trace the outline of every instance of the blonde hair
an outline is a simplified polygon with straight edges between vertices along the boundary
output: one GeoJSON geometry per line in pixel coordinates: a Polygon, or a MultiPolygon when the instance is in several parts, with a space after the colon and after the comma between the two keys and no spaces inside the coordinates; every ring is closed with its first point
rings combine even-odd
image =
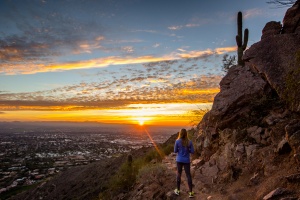
{"type": "Polygon", "coordinates": [[[182,145],[187,147],[188,146],[189,138],[188,140],[188,135],[186,129],[181,129],[178,136],[178,139],[182,139],[182,145]]]}

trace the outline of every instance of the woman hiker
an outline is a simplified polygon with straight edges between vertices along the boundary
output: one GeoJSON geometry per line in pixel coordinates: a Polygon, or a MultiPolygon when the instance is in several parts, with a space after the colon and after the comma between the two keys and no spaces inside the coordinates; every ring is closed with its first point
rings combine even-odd
{"type": "Polygon", "coordinates": [[[175,194],[178,195],[180,194],[180,186],[181,182],[182,166],[184,169],[187,177],[189,189],[189,197],[192,198],[194,197],[194,193],[192,190],[192,179],[190,171],[190,154],[194,154],[194,149],[192,141],[188,139],[188,137],[186,129],[181,129],[179,133],[179,135],[176,141],[175,142],[174,148],[174,152],[177,153],[176,159],[177,167],[177,175],[176,177],[177,187],[174,191],[175,194]]]}

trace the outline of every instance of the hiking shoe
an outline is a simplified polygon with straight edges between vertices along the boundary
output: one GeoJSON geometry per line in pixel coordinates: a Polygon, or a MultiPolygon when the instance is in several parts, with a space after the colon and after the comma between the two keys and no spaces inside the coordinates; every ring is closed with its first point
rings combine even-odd
{"type": "Polygon", "coordinates": [[[189,192],[189,198],[194,198],[194,192],[192,191],[193,192],[189,192]]]}
{"type": "Polygon", "coordinates": [[[180,192],[181,191],[176,188],[174,191],[175,194],[179,196],[180,192]]]}

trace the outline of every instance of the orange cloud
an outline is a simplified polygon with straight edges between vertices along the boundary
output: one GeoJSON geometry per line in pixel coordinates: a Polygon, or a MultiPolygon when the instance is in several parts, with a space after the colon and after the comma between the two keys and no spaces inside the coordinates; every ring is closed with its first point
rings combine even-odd
{"type": "Polygon", "coordinates": [[[216,48],[215,51],[218,55],[223,54],[228,52],[232,52],[237,51],[237,47],[235,46],[231,46],[233,47],[226,47],[216,48]]]}
{"type": "MultiPolygon", "coordinates": [[[[218,54],[223,54],[227,52],[231,52],[236,50],[236,47],[223,47],[221,48],[217,48],[213,50],[210,49],[197,51],[187,51],[179,53],[173,53],[161,57],[149,56],[149,55],[137,57],[124,57],[112,56],[103,58],[87,60],[83,61],[77,61],[66,63],[60,63],[48,65],[42,64],[34,64],[30,63],[24,64],[2,64],[0,73],[4,73],[8,75],[21,74],[32,74],[44,72],[49,72],[69,70],[78,69],[97,68],[106,67],[110,65],[136,64],[148,63],[152,63],[166,61],[171,61],[183,59],[194,58],[202,58],[213,55],[218,54]]],[[[82,47],[88,53],[90,46],[84,43],[82,47]]]]}

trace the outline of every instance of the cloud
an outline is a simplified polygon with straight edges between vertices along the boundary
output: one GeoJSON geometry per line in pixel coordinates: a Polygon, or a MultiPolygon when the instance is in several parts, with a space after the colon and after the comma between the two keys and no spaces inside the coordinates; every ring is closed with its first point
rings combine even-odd
{"type": "Polygon", "coordinates": [[[243,16],[245,19],[259,16],[263,15],[263,13],[264,13],[262,9],[256,8],[248,10],[247,9],[244,13],[243,11],[243,16]]]}
{"type": "Polygon", "coordinates": [[[157,43],[155,44],[151,47],[156,48],[158,47],[162,44],[157,43]]]}
{"type": "Polygon", "coordinates": [[[0,94],[0,111],[23,110],[55,111],[74,110],[107,109],[112,108],[117,109],[133,103],[148,103],[152,104],[159,103],[175,102],[179,103],[196,102],[212,102],[214,97],[218,91],[218,84],[221,79],[220,75],[197,75],[193,77],[184,74],[197,69],[197,65],[183,66],[183,65],[174,72],[172,67],[168,66],[167,62],[156,63],[159,67],[151,73],[146,74],[147,70],[131,77],[123,76],[119,78],[117,77],[110,81],[94,82],[89,83],[83,82],[78,84],[61,87],[49,90],[25,93],[8,93],[0,94]]]}
{"type": "Polygon", "coordinates": [[[199,24],[194,24],[190,23],[190,24],[181,25],[175,26],[169,26],[168,29],[171,30],[179,30],[183,28],[191,28],[198,27],[201,25],[199,24]]]}
{"type": "Polygon", "coordinates": [[[171,26],[169,27],[168,28],[168,29],[173,30],[179,30],[183,28],[183,26],[171,26]]]}
{"type": "Polygon", "coordinates": [[[233,47],[224,47],[216,48],[215,51],[217,55],[218,53],[218,55],[227,53],[237,51],[237,47],[235,46],[231,46],[233,47]]]}
{"type": "MultiPolygon", "coordinates": [[[[223,54],[223,53],[235,51],[235,47],[223,47],[221,48],[217,48],[213,50],[209,49],[205,50],[179,52],[181,53],[174,52],[170,54],[159,57],[148,55],[137,57],[131,57],[127,56],[125,57],[113,56],[102,58],[88,60],[82,61],[78,61],[63,63],[52,64],[30,63],[26,65],[22,64],[10,63],[0,63],[0,73],[13,75],[16,74],[33,74],[43,72],[49,72],[69,70],[77,69],[98,68],[106,67],[112,65],[137,64],[148,63],[152,63],[166,61],[171,61],[183,59],[202,59],[214,55],[223,54]]],[[[130,51],[134,50],[127,46],[124,50],[130,51]]]]}
{"type": "Polygon", "coordinates": [[[132,46],[125,46],[121,48],[124,52],[129,53],[133,53],[134,51],[134,47],[132,46]]]}
{"type": "Polygon", "coordinates": [[[190,23],[185,24],[181,25],[177,25],[169,26],[168,29],[171,30],[176,30],[174,31],[179,30],[185,28],[193,28],[201,26],[207,24],[213,20],[209,19],[195,17],[190,20],[190,23]]]}

